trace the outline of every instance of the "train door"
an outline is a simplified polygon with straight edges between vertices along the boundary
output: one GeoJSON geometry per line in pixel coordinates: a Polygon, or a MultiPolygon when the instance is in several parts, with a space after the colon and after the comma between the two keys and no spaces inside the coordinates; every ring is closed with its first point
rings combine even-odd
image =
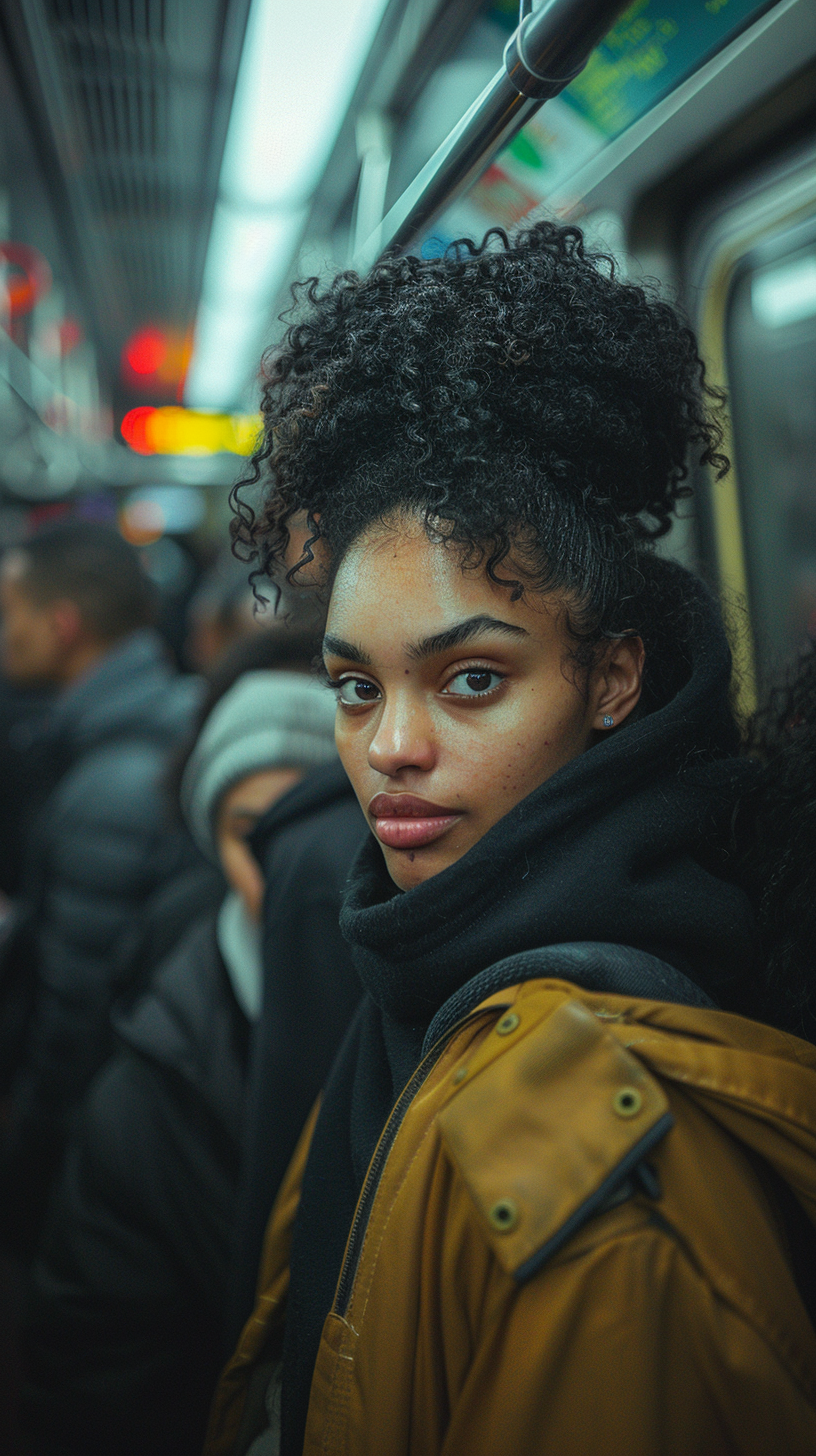
{"type": "Polygon", "coordinates": [[[808,639],[816,636],[816,138],[812,138],[756,168],[702,208],[687,232],[686,290],[704,354],[715,378],[725,385],[729,393],[731,471],[724,482],[704,484],[702,494],[712,560],[725,593],[743,597],[748,605],[747,623],[736,639],[746,707],[808,639]]]}

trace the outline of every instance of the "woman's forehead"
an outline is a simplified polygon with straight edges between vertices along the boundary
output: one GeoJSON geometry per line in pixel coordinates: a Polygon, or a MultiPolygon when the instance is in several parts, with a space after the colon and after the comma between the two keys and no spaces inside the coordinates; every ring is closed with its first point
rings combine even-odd
{"type": "Polygon", "coordinates": [[[327,619],[327,635],[363,646],[369,651],[378,643],[413,645],[449,630],[453,625],[471,618],[493,619],[510,627],[506,635],[551,635],[553,628],[553,604],[533,592],[514,602],[510,588],[490,579],[484,564],[463,567],[460,552],[453,545],[429,538],[419,522],[401,533],[385,526],[364,534],[347,552],[335,576],[327,619]]]}

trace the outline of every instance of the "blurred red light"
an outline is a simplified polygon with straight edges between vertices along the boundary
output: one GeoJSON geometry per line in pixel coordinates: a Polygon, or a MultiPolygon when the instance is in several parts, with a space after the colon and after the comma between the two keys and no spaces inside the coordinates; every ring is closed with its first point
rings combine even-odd
{"type": "Polygon", "coordinates": [[[36,303],[50,291],[52,280],[51,269],[46,259],[35,249],[25,244],[4,241],[0,243],[0,260],[16,270],[7,274],[0,292],[5,292],[6,306],[12,318],[30,313],[36,303]]]}
{"type": "Polygon", "coordinates": [[[133,373],[140,375],[148,375],[157,373],[165,361],[168,350],[168,342],[164,333],[157,328],[145,327],[132,335],[124,347],[123,354],[124,361],[133,373]]]}
{"type": "Polygon", "coordinates": [[[156,406],[139,406],[128,411],[123,417],[120,428],[123,439],[136,453],[147,454],[154,453],[154,448],[150,443],[147,436],[147,429],[150,419],[157,413],[156,406]]]}
{"type": "Polygon", "coordinates": [[[59,330],[59,340],[62,356],[68,355],[84,338],[82,326],[76,319],[69,316],[62,320],[58,326],[59,330]]]}

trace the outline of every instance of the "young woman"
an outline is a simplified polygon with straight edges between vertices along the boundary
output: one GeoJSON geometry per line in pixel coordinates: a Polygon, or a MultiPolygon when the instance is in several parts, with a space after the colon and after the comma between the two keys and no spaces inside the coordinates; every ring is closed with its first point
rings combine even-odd
{"type": "Polygon", "coordinates": [[[256,1308],[215,1400],[207,1456],[326,1453],[354,1456],[599,1456],[700,1456],[816,1450],[816,1341],[795,1265],[802,1238],[810,1254],[816,1203],[816,1051],[732,1014],[754,969],[750,905],[726,874],[734,804],[753,768],[733,757],[738,739],[729,706],[730,658],[718,613],[705,587],[652,550],[683,493],[690,454],[723,468],[695,340],[665,303],[615,278],[606,260],[586,256],[579,231],[542,223],[508,244],[501,234],[433,261],[390,258],[364,279],[342,274],[322,294],[314,284],[271,367],[265,397],[266,438],[257,463],[270,479],[264,516],[241,515],[264,568],[285,563],[295,579],[322,579],[328,600],[324,666],[338,699],[337,747],[373,833],[353,870],[341,921],[367,992],[270,1218],[256,1308]]]}

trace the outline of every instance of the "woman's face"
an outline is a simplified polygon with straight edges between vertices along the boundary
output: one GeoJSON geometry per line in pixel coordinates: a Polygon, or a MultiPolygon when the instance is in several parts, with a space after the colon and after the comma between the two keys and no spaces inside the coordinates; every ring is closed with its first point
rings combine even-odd
{"type": "Polygon", "coordinates": [[[571,673],[563,615],[549,599],[531,594],[513,603],[509,589],[492,583],[483,570],[462,570],[455,550],[429,540],[420,523],[401,521],[366,532],[350,549],[340,565],[331,596],[324,647],[325,666],[338,690],[337,743],[339,754],[371,828],[379,839],[390,875],[401,889],[411,888],[455,862],[521,799],[591,744],[607,716],[620,723],[634,707],[640,694],[643,648],[638,638],[612,642],[586,684],[571,673]]]}
{"type": "Polygon", "coordinates": [[[222,869],[229,884],[240,896],[250,919],[259,922],[265,886],[261,870],[247,842],[247,838],[261,817],[276,801],[302,778],[303,772],[299,768],[278,767],[262,770],[247,776],[231,786],[221,799],[216,816],[216,841],[222,869]]]}

